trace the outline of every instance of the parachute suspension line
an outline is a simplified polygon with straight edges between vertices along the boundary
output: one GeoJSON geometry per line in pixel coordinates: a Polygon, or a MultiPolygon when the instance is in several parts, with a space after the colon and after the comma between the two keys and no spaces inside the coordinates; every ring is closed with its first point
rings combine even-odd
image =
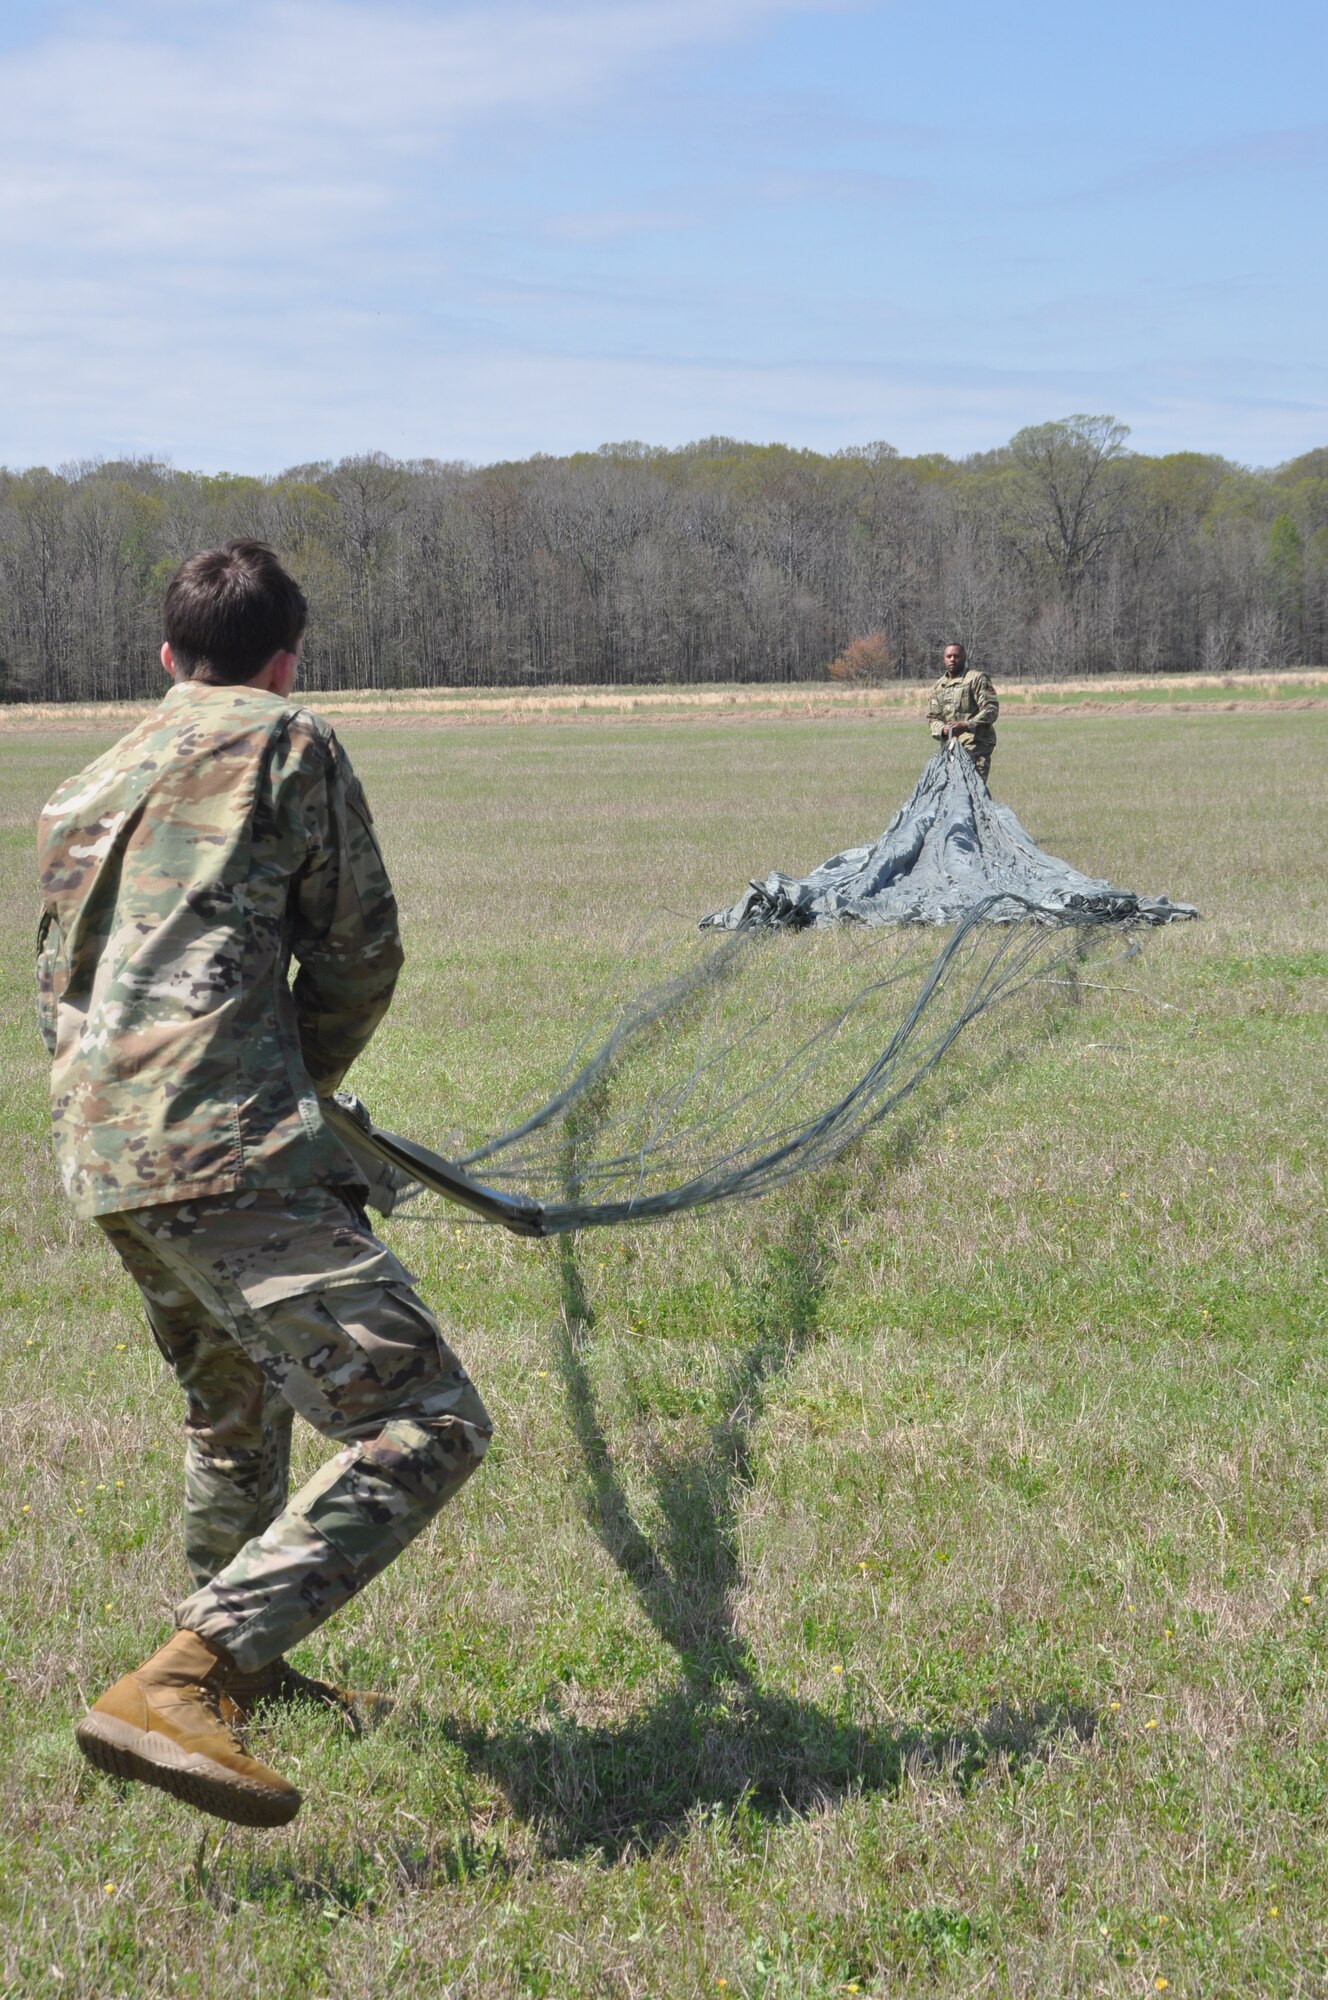
{"type": "MultiPolygon", "coordinates": [[[[647,990],[624,1010],[623,1017],[603,1045],[564,1087],[521,1124],[464,1154],[457,1164],[466,1168],[510,1147],[553,1122],[609,1070],[622,1048],[634,1037],[654,1027],[666,1017],[676,1018],[678,1011],[704,987],[722,978],[752,940],[751,934],[738,932],[694,967],[662,985],[647,990]]],[[[583,1032],[582,1047],[590,1037],[583,1032]]]]}
{"type": "MultiPolygon", "coordinates": [[[[1094,940],[1120,942],[1121,930],[1097,913],[1053,911],[1031,903],[1011,922],[1006,891],[998,924],[988,920],[993,898],[971,911],[937,952],[925,933],[847,925],[797,931],[765,929],[732,932],[719,947],[695,945],[696,961],[632,996],[578,1039],[588,1058],[564,1070],[546,1101],[452,1161],[372,1127],[362,1109],[354,1137],[381,1162],[520,1234],[544,1236],[669,1216],[734,1200],[750,1200],[832,1160],[919,1089],[971,1025],[1020,998],[1062,1011],[1077,998],[1076,967],[1094,940]]],[[[346,1143],[349,1115],[343,1106],[337,1128],[346,1143]]]]}

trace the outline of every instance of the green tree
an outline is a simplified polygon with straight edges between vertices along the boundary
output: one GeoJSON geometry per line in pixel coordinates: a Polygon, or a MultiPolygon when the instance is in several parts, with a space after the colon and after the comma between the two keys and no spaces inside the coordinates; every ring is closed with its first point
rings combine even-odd
{"type": "Polygon", "coordinates": [[[1304,543],[1300,532],[1290,514],[1281,513],[1271,523],[1268,540],[1268,561],[1277,609],[1289,636],[1299,643],[1304,620],[1304,543]]]}
{"type": "Polygon", "coordinates": [[[1126,492],[1119,472],[1129,428],[1111,416],[1076,414],[1065,419],[1027,428],[1016,434],[1007,449],[1016,474],[1009,497],[1014,520],[1032,551],[1046,563],[1062,598],[1072,605],[1090,569],[1098,562],[1119,527],[1126,492]]]}

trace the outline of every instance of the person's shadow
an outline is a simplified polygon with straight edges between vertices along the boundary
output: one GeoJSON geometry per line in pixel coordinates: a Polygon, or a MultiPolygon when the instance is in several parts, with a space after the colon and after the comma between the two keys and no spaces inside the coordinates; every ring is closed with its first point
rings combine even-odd
{"type": "Polygon", "coordinates": [[[458,1739],[469,1760],[499,1786],[515,1813],[537,1827],[547,1851],[561,1856],[597,1849],[608,1859],[653,1845],[681,1828],[698,1807],[782,1817],[812,1809],[844,1793],[894,1789],[908,1771],[935,1771],[965,1791],[993,1758],[1016,1764],[1048,1755],[1059,1741],[1091,1739],[1097,1718],[1069,1701],[1048,1700],[1017,1713],[1003,1708],[951,1730],[890,1732],[862,1727],[829,1708],[761,1688],[757,1665],[734,1623],[738,1590],[737,1497],[747,1483],[752,1438],[770,1382],[816,1342],[826,1260],[811,1225],[803,1223],[767,1259],[757,1286],[754,1337],[733,1362],[721,1404],[727,1413],[711,1429],[702,1450],[666,1469],[656,1491],[666,1530],[655,1547],[635,1520],[601,1425],[587,1363],[595,1323],[571,1238],[559,1245],[562,1311],[556,1334],[558,1362],[587,1483],[589,1523],[681,1665],[681,1682],[656,1708],[619,1726],[590,1726],[562,1717],[511,1730],[460,1732],[458,1739]]]}

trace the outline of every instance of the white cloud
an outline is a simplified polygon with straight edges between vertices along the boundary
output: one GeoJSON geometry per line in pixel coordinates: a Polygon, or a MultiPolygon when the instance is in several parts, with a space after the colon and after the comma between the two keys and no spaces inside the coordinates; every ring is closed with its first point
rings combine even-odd
{"type": "Polygon", "coordinates": [[[928,129],[877,120],[777,62],[751,84],[744,53],[783,15],[802,15],[810,48],[826,6],[794,0],[590,0],[581,4],[383,5],[133,0],[50,17],[40,39],[0,57],[0,462],[19,464],[145,450],[191,466],[261,470],[359,449],[484,458],[635,435],[666,443],[715,431],[828,446],[883,435],[906,449],[972,450],[1061,409],[1116,407],[1144,449],[1199,442],[1268,462],[1328,430],[1322,366],[1260,367],[1263,401],[1235,392],[1255,369],[1228,354],[1220,302],[1165,296],[1137,261],[1072,270],[1055,231],[1011,232],[1002,185],[945,184],[946,150],[928,129]],[[981,308],[936,313],[958,270],[981,308]],[[722,73],[702,62],[728,42],[744,50],[722,73]]]}
{"type": "Polygon", "coordinates": [[[450,314],[470,320],[470,337],[484,339],[481,273],[453,277],[467,227],[483,236],[487,216],[470,151],[501,157],[506,132],[528,134],[641,85],[665,61],[749,32],[787,10],[792,0],[590,0],[578,5],[402,6],[319,0],[231,6],[144,6],[65,16],[35,44],[0,55],[0,344],[0,461],[115,448],[114,441],[150,435],[156,450],[217,449],[184,414],[211,406],[218,375],[243,378],[245,411],[262,438],[282,434],[293,391],[312,390],[332,428],[343,395],[360,396],[368,376],[390,379],[398,365],[393,337],[417,341],[450,314]]]}
{"type": "Polygon", "coordinates": [[[132,404],[117,391],[135,334],[131,321],[112,325],[104,355],[74,384],[52,385],[28,413],[30,447],[10,454],[12,463],[53,462],[89,454],[167,456],[185,467],[269,472],[306,460],[381,448],[397,456],[481,461],[590,448],[602,441],[632,437],[669,445],[720,432],[757,441],[789,441],[826,450],[883,437],[905,451],[945,450],[957,455],[1001,443],[1023,424],[1078,407],[1112,407],[1130,424],[1137,450],[1211,449],[1255,463],[1274,463],[1304,449],[1306,437],[1328,435],[1328,396],[1307,403],[1287,380],[1241,403],[1207,370],[1156,369],[1144,394],[1128,372],[929,363],[916,358],[882,363],[766,362],[750,358],[554,354],[505,344],[434,351],[349,310],[274,343],[270,328],[255,319],[197,344],[182,361],[161,349],[152,396],[132,404]],[[374,358],[387,348],[395,359],[389,375],[380,374],[374,358]]]}
{"type": "Polygon", "coordinates": [[[0,94],[7,107],[0,137],[0,243],[48,250],[251,258],[277,246],[331,240],[391,206],[395,182],[411,163],[444,161],[474,124],[564,112],[662,57],[739,34],[787,9],[785,0],[650,0],[650,4],[527,5],[437,9],[285,0],[279,4],[76,20],[38,45],[0,59],[0,94]]]}

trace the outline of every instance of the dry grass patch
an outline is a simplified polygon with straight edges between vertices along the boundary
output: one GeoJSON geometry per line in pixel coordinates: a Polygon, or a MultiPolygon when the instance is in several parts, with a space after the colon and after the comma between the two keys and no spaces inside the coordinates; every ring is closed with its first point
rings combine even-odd
{"type": "MultiPolygon", "coordinates": [[[[716,685],[661,685],[331,690],[309,693],[309,704],[338,723],[362,722],[381,730],[432,724],[457,727],[629,722],[686,722],[916,718],[923,714],[935,676],[868,687],[845,686],[834,681],[716,685]]],[[[1215,708],[1250,713],[1314,709],[1328,702],[1328,668],[1302,667],[1266,673],[1184,674],[1002,683],[999,692],[1010,719],[1031,720],[1047,709],[1054,713],[1132,715],[1205,713],[1215,708]]],[[[147,702],[13,703],[0,707],[0,734],[94,727],[123,734],[153,706],[147,702]]]]}

